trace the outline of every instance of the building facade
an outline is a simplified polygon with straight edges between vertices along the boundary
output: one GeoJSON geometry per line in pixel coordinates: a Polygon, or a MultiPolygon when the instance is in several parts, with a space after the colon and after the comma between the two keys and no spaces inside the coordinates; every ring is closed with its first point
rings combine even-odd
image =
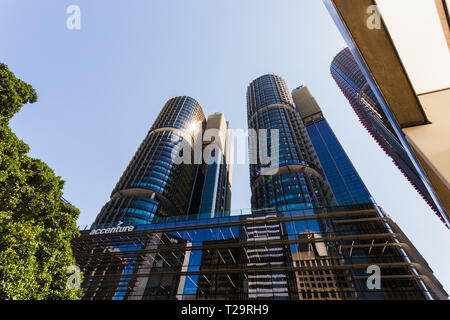
{"type": "Polygon", "coordinates": [[[257,213],[250,211],[228,217],[200,218],[186,216],[181,222],[180,217],[166,217],[164,222],[138,225],[132,231],[92,235],[89,230],[81,231],[81,237],[73,241],[73,253],[84,276],[82,285],[83,291],[82,299],[131,300],[159,299],[170,300],[265,300],[269,299],[298,300],[333,300],[374,299],[388,300],[427,299],[449,299],[447,295],[427,264],[408,239],[390,218],[372,204],[284,211],[264,210],[257,213]],[[380,288],[368,287],[372,273],[370,267],[375,265],[380,268],[380,288]]]}
{"type": "MultiPolygon", "coordinates": [[[[248,88],[248,117],[250,129],[270,131],[266,136],[257,134],[249,150],[271,154],[273,149],[279,149],[279,157],[270,157],[271,163],[266,163],[256,156],[257,162],[250,165],[252,208],[234,215],[216,213],[218,203],[224,204],[220,190],[226,190],[231,183],[225,175],[226,184],[218,187],[208,181],[221,181],[220,170],[213,170],[209,180],[209,167],[195,166],[192,171],[192,190],[201,190],[195,197],[186,193],[186,206],[202,208],[193,213],[176,215],[162,214],[153,219],[125,227],[121,226],[127,217],[121,216],[115,226],[96,224],[89,230],[81,230],[81,237],[73,241],[73,253],[83,274],[83,299],[143,300],[208,300],[212,299],[255,300],[402,299],[447,299],[448,296],[425,261],[395,223],[370,199],[366,202],[356,197],[358,185],[352,183],[354,177],[346,175],[342,178],[352,196],[344,195],[335,196],[327,178],[327,170],[321,167],[324,162],[316,152],[301,115],[305,103],[296,105],[283,79],[273,75],[265,75],[252,82],[248,88]],[[380,283],[374,287],[369,284],[373,266],[379,269],[380,283]]],[[[214,139],[206,137],[204,146],[199,146],[206,158],[227,155],[226,138],[217,133],[214,139]]],[[[217,114],[201,124],[201,128],[228,128],[223,115],[217,114]]],[[[115,190],[122,198],[128,195],[124,186],[134,183],[128,177],[136,166],[130,165],[115,190]]],[[[334,136],[321,142],[317,147],[336,143],[334,136]]],[[[145,152],[139,150],[132,163],[144,156],[145,152]]],[[[177,141],[190,138],[180,133],[177,141]]],[[[329,157],[338,159],[332,150],[329,157]]],[[[154,130],[168,127],[164,124],[154,130]]],[[[145,143],[143,148],[153,149],[145,143]]]]}
{"type": "Polygon", "coordinates": [[[328,123],[323,114],[321,109],[312,95],[307,86],[301,86],[292,91],[292,95],[297,109],[300,114],[312,143],[317,154],[323,170],[329,182],[336,200],[339,205],[348,205],[362,203],[369,203],[371,200],[371,196],[357,172],[328,123]]]}
{"type": "Polygon", "coordinates": [[[204,182],[200,184],[201,188],[200,192],[201,196],[199,213],[205,214],[210,213],[212,217],[218,215],[227,215],[231,208],[232,167],[230,163],[232,154],[232,146],[228,128],[228,124],[223,113],[216,113],[209,116],[206,123],[206,128],[203,137],[203,151],[204,159],[203,163],[200,167],[201,172],[199,174],[203,177],[204,182]]]}
{"type": "Polygon", "coordinates": [[[202,129],[205,123],[205,118],[202,107],[195,99],[185,96],[171,98],[165,105],[113,190],[111,194],[111,199],[102,209],[94,223],[94,226],[113,225],[121,221],[126,225],[143,224],[152,222],[155,217],[183,215],[189,213],[191,195],[198,166],[192,162],[175,164],[172,155],[179,154],[186,144],[194,148],[195,135],[201,135],[202,130],[196,131],[190,131],[192,124],[199,123],[202,129]]]}
{"type": "MultiPolygon", "coordinates": [[[[290,93],[284,80],[276,75],[268,74],[260,77],[251,82],[247,90],[247,109],[249,130],[256,130],[254,145],[249,147],[250,157],[254,162],[250,164],[251,202],[253,210],[273,208],[277,211],[312,208],[334,204],[334,199],[311,142],[301,119],[296,109],[290,93]],[[270,156],[270,163],[263,163],[264,156],[270,156]]],[[[290,272],[273,272],[256,275],[248,281],[249,290],[254,298],[268,298],[279,299],[297,296],[297,291],[292,292],[289,282],[293,281],[294,275],[290,272]]],[[[256,264],[274,268],[293,266],[292,255],[281,246],[271,246],[266,249],[256,249],[251,255],[259,258],[259,262],[250,260],[249,265],[256,264]]],[[[279,223],[251,227],[248,233],[251,239],[262,241],[266,239],[282,239],[286,232],[283,225],[279,223]]]]}
{"type": "Polygon", "coordinates": [[[247,110],[249,131],[253,129],[257,131],[255,142],[249,146],[250,158],[255,160],[250,163],[250,180],[252,195],[252,209],[267,208],[275,207],[280,210],[303,209],[330,205],[335,203],[328,183],[324,174],[305,127],[295,107],[291,94],[282,78],[275,75],[268,74],[255,79],[249,86],[247,90],[247,110]],[[264,156],[273,152],[278,146],[278,158],[267,164],[261,162],[264,156]],[[278,138],[270,136],[278,131],[278,138]],[[264,140],[264,134],[268,136],[264,140]]]}

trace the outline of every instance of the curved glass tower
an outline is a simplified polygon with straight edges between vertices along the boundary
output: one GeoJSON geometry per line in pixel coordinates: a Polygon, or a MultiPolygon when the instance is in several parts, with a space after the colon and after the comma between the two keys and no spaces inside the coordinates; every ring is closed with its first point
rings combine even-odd
{"type": "Polygon", "coordinates": [[[445,224],[445,220],[440,213],[433,199],[419,175],[413,164],[386,116],[357,63],[349,49],[345,47],[333,60],[331,66],[331,74],[353,109],[357,115],[361,123],[389,157],[391,157],[394,163],[426,202],[445,224]]]}
{"type": "Polygon", "coordinates": [[[312,208],[336,204],[335,201],[305,127],[298,113],[286,84],[282,78],[276,75],[268,74],[255,79],[249,86],[247,92],[248,122],[249,129],[256,129],[257,131],[274,129],[279,130],[279,160],[265,166],[260,160],[260,152],[266,148],[269,155],[272,149],[272,138],[269,130],[267,134],[267,141],[259,141],[262,137],[257,134],[258,146],[262,143],[263,148],[258,148],[251,157],[258,157],[258,161],[250,166],[250,175],[252,195],[251,203],[253,209],[272,208],[279,210],[286,210],[312,208]],[[275,164],[280,168],[273,174],[266,174],[275,164]]]}
{"type": "MultiPolygon", "coordinates": [[[[262,209],[262,213],[267,217],[274,218],[282,212],[335,205],[335,200],[304,125],[297,111],[290,93],[284,80],[279,76],[268,74],[260,77],[250,83],[247,92],[248,126],[250,130],[256,129],[255,140],[251,138],[249,147],[250,153],[250,179],[252,195],[251,200],[252,209],[255,213],[262,209]],[[265,164],[266,155],[271,157],[270,163],[265,164]]],[[[253,299],[285,299],[299,296],[297,291],[289,284],[295,282],[293,272],[267,272],[249,276],[248,283],[248,298],[253,299]]],[[[264,266],[268,268],[285,268],[293,265],[292,256],[290,252],[293,248],[284,247],[279,245],[272,245],[265,248],[254,249],[249,255],[247,266],[251,267],[255,265],[264,266]]],[[[247,241],[263,241],[267,239],[278,240],[285,239],[288,231],[281,223],[267,223],[260,226],[248,226],[244,228],[247,236],[247,241]]],[[[254,218],[248,218],[249,222],[254,218]]]]}
{"type": "Polygon", "coordinates": [[[179,96],[171,99],[166,103],[156,120],[117,184],[111,194],[111,200],[105,204],[94,223],[97,226],[104,226],[110,224],[115,224],[120,221],[125,225],[145,224],[152,222],[155,216],[172,216],[183,215],[188,212],[190,199],[196,172],[196,165],[183,163],[175,165],[172,156],[180,153],[187,142],[193,148],[196,135],[201,134],[202,130],[192,130],[196,125],[200,128],[204,127],[205,117],[202,108],[195,99],[185,96],[179,96]]]}

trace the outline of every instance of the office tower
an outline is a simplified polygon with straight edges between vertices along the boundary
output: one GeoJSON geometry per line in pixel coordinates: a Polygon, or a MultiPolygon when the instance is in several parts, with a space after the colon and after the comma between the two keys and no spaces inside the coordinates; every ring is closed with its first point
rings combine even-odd
{"type": "MultiPolygon", "coordinates": [[[[292,91],[293,99],[306,128],[337,202],[341,206],[360,204],[367,204],[373,201],[371,196],[324,116],[320,107],[307,86],[301,86],[292,91]]],[[[299,295],[299,299],[334,299],[338,300],[345,299],[361,299],[364,294],[358,293],[359,289],[353,285],[351,279],[356,276],[352,270],[324,269],[316,272],[304,271],[296,273],[296,279],[301,291],[299,295]]],[[[323,242],[314,242],[307,245],[299,245],[298,252],[293,253],[294,264],[306,266],[313,265],[317,266],[322,265],[330,266],[343,264],[353,255],[353,251],[341,255],[342,261],[336,258],[340,255],[331,251],[336,248],[331,246],[326,247],[323,242]],[[333,258],[329,259],[330,253],[333,258]]],[[[380,232],[383,228],[385,232],[390,232],[386,225],[371,226],[357,223],[347,227],[360,232],[380,232]],[[364,227],[369,229],[363,231],[364,227]]],[[[322,238],[321,234],[307,230],[300,234],[298,238],[322,238]]],[[[394,228],[406,238],[406,237],[392,220],[390,228],[394,228]]],[[[360,261],[374,259],[368,256],[375,251],[370,251],[366,257],[360,256],[360,261]]],[[[372,295],[370,299],[382,299],[387,298],[381,294],[380,296],[372,295]]],[[[394,251],[390,255],[401,257],[403,253],[394,251]]],[[[364,241],[359,241],[359,246],[364,246],[364,241]]],[[[379,216],[384,217],[380,209],[379,216]]],[[[394,287],[398,284],[390,283],[394,287]]],[[[340,227],[335,227],[337,232],[340,227]]],[[[414,254],[418,254],[414,248],[414,254]]],[[[421,257],[417,259],[423,261],[421,257]]]]}
{"type": "Polygon", "coordinates": [[[426,187],[391,125],[367,82],[348,48],[346,48],[339,53],[333,60],[331,67],[331,73],[334,79],[350,103],[362,124],[370,134],[391,159],[427,203],[432,208],[435,213],[439,215],[439,211],[426,187]]]}
{"type": "Polygon", "coordinates": [[[334,200],[332,194],[304,125],[296,109],[290,93],[283,79],[279,76],[267,74],[258,78],[251,83],[247,90],[247,109],[249,129],[258,129],[257,141],[254,146],[249,146],[250,158],[257,159],[256,163],[250,163],[250,180],[252,195],[252,209],[275,207],[280,210],[310,208],[331,205],[334,200]],[[260,163],[261,153],[273,153],[275,145],[271,145],[272,139],[270,132],[274,129],[279,131],[279,158],[269,164],[260,163]],[[263,138],[259,133],[267,131],[267,141],[259,141],[263,138]],[[277,174],[269,174],[275,168],[277,174]],[[264,149],[256,147],[263,144],[264,149]]]}
{"type": "Polygon", "coordinates": [[[94,223],[97,227],[109,224],[113,225],[121,221],[126,225],[142,224],[149,223],[157,216],[178,216],[188,213],[192,189],[194,184],[196,169],[196,164],[174,164],[173,155],[181,153],[184,141],[193,147],[195,135],[200,135],[206,118],[199,103],[191,97],[181,96],[170,99],[166,103],[120,179],[111,194],[111,200],[105,204],[94,223]],[[196,122],[200,124],[200,130],[194,130],[196,122]]]}
{"type": "MultiPolygon", "coordinates": [[[[122,227],[122,220],[112,227],[101,226],[81,231],[81,237],[73,241],[73,254],[84,275],[82,299],[114,299],[118,300],[159,299],[197,300],[212,299],[238,299],[242,300],[281,299],[303,300],[318,299],[448,299],[447,295],[427,264],[408,239],[388,216],[374,202],[362,203],[354,196],[354,203],[339,206],[330,187],[305,127],[283,80],[278,76],[266,75],[254,81],[248,88],[249,125],[254,129],[280,128],[280,157],[267,165],[261,162],[252,164],[252,209],[239,211],[228,216],[210,212],[194,214],[160,216],[148,222],[122,227]],[[369,267],[380,267],[381,287],[369,287],[369,267]]],[[[206,184],[209,171],[199,166],[194,168],[193,190],[202,190],[199,197],[188,200],[190,207],[201,207],[201,202],[209,203],[214,190],[227,189],[227,185],[216,188],[206,184]]],[[[275,134],[265,138],[261,136],[256,150],[269,154],[276,143],[275,134]]],[[[211,157],[228,152],[220,148],[207,149],[208,143],[199,148],[211,157]]],[[[216,128],[225,128],[223,115],[215,115],[208,126],[216,128]]],[[[213,148],[224,144],[219,136],[211,140],[213,148]]],[[[220,181],[217,170],[213,170],[214,181],[220,181]]]]}
{"type": "Polygon", "coordinates": [[[327,299],[448,299],[448,296],[425,261],[395,223],[374,204],[359,204],[358,205],[277,211],[268,209],[257,212],[243,211],[239,215],[198,219],[192,216],[178,217],[167,217],[159,223],[137,225],[132,231],[93,234],[91,230],[82,230],[80,238],[73,241],[72,249],[78,265],[83,273],[83,299],[115,299],[119,300],[160,299],[194,300],[203,299],[289,299],[294,300],[327,299]],[[373,265],[380,267],[381,288],[369,288],[367,284],[372,272],[366,271],[373,265]]]}
{"type": "Polygon", "coordinates": [[[326,176],[329,182],[336,200],[339,205],[347,205],[361,203],[369,203],[371,196],[345,152],[324,116],[321,109],[312,95],[307,86],[302,86],[295,89],[292,93],[293,99],[306,127],[308,133],[326,176]]]}
{"type": "Polygon", "coordinates": [[[211,217],[218,215],[226,215],[230,212],[231,200],[232,170],[230,162],[232,154],[231,142],[228,129],[228,124],[223,113],[216,112],[208,117],[205,132],[203,136],[203,147],[204,161],[200,168],[204,182],[200,184],[201,188],[200,193],[201,195],[199,212],[205,215],[210,212],[211,217]]]}
{"type": "MultiPolygon", "coordinates": [[[[383,223],[384,218],[368,192],[325,119],[319,107],[306,87],[297,88],[291,95],[283,79],[274,75],[265,75],[251,82],[247,92],[249,127],[260,130],[279,129],[279,158],[275,163],[280,166],[277,171],[273,171],[273,167],[263,166],[258,159],[257,165],[252,164],[250,173],[252,194],[252,209],[275,208],[276,215],[289,215],[288,211],[293,211],[303,208],[313,208],[317,209],[338,204],[341,209],[346,208],[336,220],[319,219],[303,224],[294,225],[275,223],[250,227],[248,239],[255,241],[271,238],[279,241],[296,239],[298,244],[285,247],[276,245],[268,247],[273,251],[262,248],[255,249],[255,253],[263,258],[259,260],[260,265],[287,269],[292,266],[305,271],[293,273],[289,271],[257,275],[253,281],[248,280],[249,294],[254,283],[254,298],[271,298],[326,299],[330,298],[341,299],[389,299],[403,296],[390,293],[399,285],[403,286],[417,298],[423,297],[419,283],[403,281],[399,278],[392,282],[384,282],[385,288],[377,292],[366,291],[363,285],[353,279],[365,276],[363,270],[341,269],[335,266],[356,263],[386,263],[388,259],[394,259],[402,263],[407,263],[402,251],[394,247],[389,249],[387,256],[383,256],[386,249],[373,251],[373,245],[377,243],[376,248],[381,245],[373,234],[381,232],[390,233],[388,226],[383,223]],[[365,225],[353,220],[351,210],[359,205],[368,208],[376,208],[376,217],[368,218],[375,224],[365,225]],[[344,241],[338,244],[332,241],[322,246],[321,254],[314,254],[314,248],[318,249],[317,239],[344,234],[350,230],[360,235],[350,242],[344,241]],[[313,242],[307,245],[309,261],[303,261],[305,248],[300,240],[306,238],[313,242]],[[338,279],[334,289],[318,291],[313,289],[313,284],[317,288],[328,287],[338,279]],[[304,206],[300,203],[307,198],[305,192],[310,195],[309,205],[304,206]],[[294,278],[298,285],[297,290],[288,285],[294,278]],[[314,267],[314,273],[307,272],[309,267],[314,267]],[[269,282],[262,282],[262,278],[271,278],[269,282]],[[302,274],[308,281],[302,282],[302,274]],[[348,221],[341,225],[340,219],[348,221]],[[373,239],[367,242],[366,236],[373,239]],[[351,249],[345,252],[344,247],[351,249]],[[332,269],[340,269],[337,273],[332,269]]],[[[412,278],[414,271],[402,267],[389,271],[412,278]]],[[[267,150],[271,150],[276,142],[272,135],[268,137],[267,150]]],[[[404,298],[408,298],[408,293],[403,293],[404,298]]],[[[330,207],[327,212],[334,212],[330,207]]],[[[272,217],[269,211],[268,217],[272,217]]]]}
{"type": "Polygon", "coordinates": [[[351,4],[344,0],[323,0],[349,48],[343,51],[333,60],[331,72],[358,115],[364,125],[428,202],[443,223],[449,228],[450,196],[450,129],[448,125],[450,98],[450,75],[449,34],[448,1],[404,1],[405,5],[400,7],[388,0],[361,0],[351,4]],[[398,23],[406,18],[416,23],[398,23]]]}
{"type": "MultiPolygon", "coordinates": [[[[332,195],[304,126],[296,110],[290,93],[283,79],[275,75],[268,74],[260,77],[251,82],[247,90],[247,109],[249,129],[257,129],[255,145],[249,147],[250,159],[257,159],[256,163],[250,163],[250,179],[252,195],[252,209],[262,209],[274,207],[278,211],[319,207],[330,205],[333,200],[332,195]],[[279,144],[278,159],[273,159],[273,163],[263,164],[259,153],[273,154],[277,143],[279,144]],[[278,130],[278,142],[270,130],[278,130]],[[259,134],[267,131],[267,139],[259,134]]],[[[259,274],[248,280],[249,292],[249,298],[270,298],[279,299],[297,295],[296,290],[292,290],[288,283],[293,281],[294,275],[290,272],[276,272],[264,274],[259,274]]],[[[270,246],[267,250],[264,248],[256,249],[249,256],[248,267],[258,263],[274,268],[292,265],[292,258],[285,259],[285,250],[283,246],[270,246]]],[[[283,234],[283,225],[275,223],[264,225],[246,227],[249,241],[256,241],[269,238],[282,240],[283,234]]]]}

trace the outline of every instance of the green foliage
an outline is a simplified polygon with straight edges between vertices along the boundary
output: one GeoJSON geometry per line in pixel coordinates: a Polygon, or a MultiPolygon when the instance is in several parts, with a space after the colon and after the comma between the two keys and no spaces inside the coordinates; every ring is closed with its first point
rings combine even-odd
{"type": "Polygon", "coordinates": [[[68,278],[67,267],[75,264],[71,248],[70,241],[79,235],[75,222],[80,212],[74,207],[66,204],[60,200],[64,183],[44,162],[26,155],[30,148],[23,142],[19,140],[9,127],[9,121],[14,114],[20,110],[23,104],[37,102],[37,94],[30,85],[15,77],[6,65],[0,63],[0,299],[79,299],[82,290],[69,289],[66,284],[68,278]]]}

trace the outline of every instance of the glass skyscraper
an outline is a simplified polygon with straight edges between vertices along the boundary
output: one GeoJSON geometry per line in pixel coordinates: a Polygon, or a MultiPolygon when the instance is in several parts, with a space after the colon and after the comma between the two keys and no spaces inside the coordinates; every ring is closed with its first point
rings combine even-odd
{"type": "Polygon", "coordinates": [[[203,110],[199,103],[193,98],[186,96],[181,96],[170,99],[166,103],[120,179],[111,194],[111,200],[105,204],[94,223],[97,227],[115,225],[120,221],[125,225],[132,225],[150,223],[157,217],[186,215],[190,213],[192,202],[192,191],[195,186],[199,163],[195,164],[193,160],[189,163],[174,164],[173,156],[182,153],[183,145],[187,143],[193,151],[195,141],[201,134],[206,122],[203,110]]]}
{"type": "Polygon", "coordinates": [[[345,96],[349,101],[351,106],[357,115],[361,123],[369,133],[385,152],[426,202],[441,220],[446,223],[430,194],[400,141],[388,119],[376,98],[372,90],[349,49],[345,47],[333,60],[331,66],[331,74],[345,96]]]}
{"type": "Polygon", "coordinates": [[[169,101],[113,192],[112,203],[117,197],[118,204],[107,204],[97,220],[117,223],[105,225],[97,222],[92,228],[81,231],[81,237],[73,241],[73,253],[84,275],[82,299],[146,300],[183,300],[238,299],[243,300],[278,299],[303,300],[399,299],[448,299],[447,295],[427,264],[398,226],[371,200],[364,201],[363,183],[354,177],[356,173],[329,127],[313,127],[302,114],[306,103],[296,105],[283,79],[274,75],[264,75],[249,84],[247,95],[248,124],[250,129],[269,132],[266,136],[257,134],[249,149],[255,162],[250,164],[251,208],[230,212],[217,212],[229,206],[229,188],[231,184],[231,169],[228,160],[230,141],[225,129],[229,127],[222,114],[213,114],[206,122],[195,100],[185,97],[169,101]],[[207,159],[216,158],[224,160],[217,166],[213,163],[198,164],[191,167],[169,167],[176,171],[162,186],[169,188],[160,190],[147,185],[155,170],[159,175],[161,162],[173,165],[167,156],[183,141],[191,141],[185,131],[176,131],[188,127],[192,117],[201,122],[202,129],[217,129],[218,135],[214,138],[203,137],[204,146],[199,146],[207,159]],[[156,211],[151,219],[137,220],[129,200],[160,202],[161,211],[156,211]],[[380,287],[371,288],[368,283],[371,269],[375,266],[380,269],[380,287]],[[183,105],[194,112],[187,112],[191,117],[181,122],[170,111],[183,109],[183,105]],[[271,163],[261,162],[260,153],[274,155],[273,149],[278,149],[279,158],[271,157],[271,163]],[[174,144],[165,144],[164,133],[177,134],[174,144]],[[322,140],[309,139],[308,127],[323,136],[322,140]],[[135,219],[132,226],[121,226],[126,219],[135,219]],[[161,140],[148,139],[156,133],[161,133],[161,140]],[[165,199],[174,201],[168,207],[165,199]],[[154,165],[145,170],[146,163],[154,165]],[[188,192],[184,186],[192,186],[188,192]],[[217,148],[208,149],[211,144],[217,148]]]}
{"type": "Polygon", "coordinates": [[[321,109],[307,87],[302,85],[292,92],[293,99],[306,127],[308,133],[326,176],[329,182],[336,200],[339,205],[348,205],[362,203],[369,203],[371,196],[345,152],[327,121],[324,117],[321,109]]]}
{"type": "MultiPolygon", "coordinates": [[[[248,128],[257,130],[256,139],[253,146],[249,147],[250,157],[258,161],[250,164],[250,179],[252,195],[251,203],[253,210],[272,208],[278,211],[312,208],[330,205],[333,200],[329,187],[302,121],[296,110],[291,96],[286,84],[282,78],[271,73],[260,77],[251,82],[247,90],[247,102],[248,128]],[[271,163],[264,164],[261,160],[264,155],[272,156],[278,146],[278,159],[272,159],[271,163]],[[272,130],[278,130],[278,138],[273,136],[272,130]],[[265,131],[267,135],[259,135],[265,131]]],[[[248,280],[249,292],[249,297],[256,298],[268,298],[279,299],[297,296],[298,292],[288,285],[294,278],[294,274],[290,272],[271,272],[255,275],[248,280]]],[[[272,245],[267,248],[254,249],[250,256],[248,265],[258,264],[262,266],[284,268],[293,264],[290,250],[281,246],[272,245]]],[[[249,240],[255,241],[267,239],[282,239],[287,232],[285,225],[278,223],[271,223],[262,225],[245,227],[249,240]]]]}
{"type": "Polygon", "coordinates": [[[257,141],[254,147],[250,147],[251,152],[250,157],[257,158],[257,163],[250,164],[250,179],[252,195],[252,209],[275,207],[279,210],[286,210],[310,208],[331,205],[334,200],[331,191],[305,127],[295,107],[291,94],[282,78],[276,75],[267,74],[258,78],[249,85],[247,92],[247,103],[248,125],[249,129],[255,129],[259,132],[267,131],[267,141],[261,141],[261,136],[257,134],[257,141]],[[261,152],[270,155],[273,150],[271,130],[279,130],[279,159],[267,165],[260,162],[261,152]],[[277,175],[268,174],[270,169],[278,168],[277,175]],[[261,144],[262,148],[258,148],[261,144]]]}

